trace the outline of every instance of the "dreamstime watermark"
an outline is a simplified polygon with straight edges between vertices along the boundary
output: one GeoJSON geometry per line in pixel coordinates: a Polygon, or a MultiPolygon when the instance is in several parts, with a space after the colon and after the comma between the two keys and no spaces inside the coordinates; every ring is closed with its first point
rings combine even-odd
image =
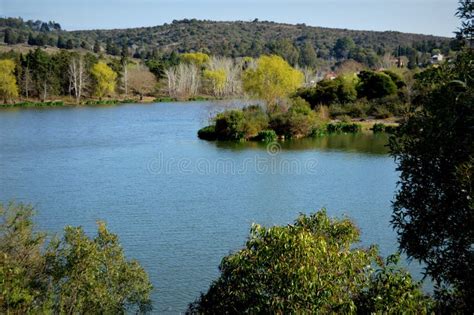
{"type": "Polygon", "coordinates": [[[195,159],[185,158],[166,158],[161,151],[157,157],[150,160],[147,164],[147,170],[150,174],[159,175],[169,175],[176,174],[191,175],[195,174],[200,175],[243,175],[248,173],[265,174],[302,175],[308,174],[313,175],[322,173],[317,158],[307,158],[301,159],[284,157],[285,155],[281,154],[282,150],[280,143],[276,142],[269,142],[266,148],[266,154],[256,154],[252,157],[248,157],[243,159],[225,158],[218,158],[214,159],[202,158],[195,159]]]}

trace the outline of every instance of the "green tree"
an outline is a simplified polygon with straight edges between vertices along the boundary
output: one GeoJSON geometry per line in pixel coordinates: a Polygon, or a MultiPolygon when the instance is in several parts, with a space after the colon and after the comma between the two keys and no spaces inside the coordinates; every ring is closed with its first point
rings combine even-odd
{"type": "Polygon", "coordinates": [[[66,44],[64,39],[60,34],[58,37],[57,44],[56,46],[61,49],[65,48],[66,46],[66,44]]]}
{"type": "Polygon", "coordinates": [[[370,282],[368,286],[362,290],[356,299],[357,309],[357,313],[362,314],[400,314],[404,313],[423,314],[429,314],[431,310],[435,307],[434,301],[430,298],[424,295],[421,289],[421,283],[414,282],[411,275],[399,265],[400,255],[397,253],[388,257],[384,263],[380,258],[377,262],[377,267],[370,275],[370,282]]]}
{"type": "Polygon", "coordinates": [[[278,40],[271,43],[270,43],[269,47],[272,54],[278,55],[280,56],[287,61],[290,65],[295,66],[296,66],[297,63],[299,58],[299,51],[289,39],[281,39],[283,40],[278,40]]]}
{"type": "Polygon", "coordinates": [[[0,60],[0,98],[4,100],[5,103],[14,98],[18,97],[18,89],[16,81],[16,78],[14,74],[15,68],[16,66],[14,61],[9,59],[0,60]]]}
{"type": "Polygon", "coordinates": [[[461,19],[461,26],[456,34],[458,39],[462,41],[467,40],[470,48],[474,48],[474,2],[471,0],[459,0],[459,6],[456,12],[456,16],[461,19]]]}
{"type": "Polygon", "coordinates": [[[180,55],[180,58],[183,62],[195,64],[196,66],[201,67],[206,63],[209,61],[210,56],[204,53],[198,52],[196,53],[185,53],[180,55]]]}
{"type": "Polygon", "coordinates": [[[256,136],[261,131],[267,128],[268,124],[268,117],[263,111],[260,106],[251,106],[241,109],[243,110],[238,109],[230,110],[219,113],[215,118],[215,137],[219,140],[245,140],[256,136]]]}
{"type": "MultiPolygon", "coordinates": [[[[302,215],[291,225],[266,228],[256,224],[252,226],[249,238],[244,248],[224,258],[220,265],[220,276],[200,298],[189,306],[188,313],[199,314],[285,314],[353,313],[363,306],[368,306],[369,312],[385,309],[380,305],[373,306],[363,298],[372,287],[378,293],[376,284],[372,285],[373,266],[378,258],[376,248],[361,248],[353,246],[359,239],[359,231],[349,219],[330,219],[324,210],[308,216],[302,215]]],[[[420,299],[422,295],[418,287],[408,278],[401,282],[401,276],[397,272],[391,273],[386,285],[395,300],[405,296],[400,308],[395,305],[390,309],[396,312],[413,312],[427,307],[420,299]],[[412,305],[417,307],[402,309],[412,305]],[[397,277],[397,281],[390,280],[397,277]]],[[[382,282],[374,277],[376,282],[382,282]]]]}
{"type": "Polygon", "coordinates": [[[303,74],[299,71],[293,68],[284,60],[279,56],[272,55],[274,56],[263,56],[258,59],[256,67],[247,69],[243,74],[243,85],[245,91],[255,96],[264,100],[269,108],[276,106],[280,101],[286,99],[291,93],[295,92],[297,88],[301,86],[303,82],[303,74]]]}
{"type": "Polygon", "coordinates": [[[312,110],[309,104],[303,99],[299,97],[296,97],[291,100],[291,104],[287,111],[281,110],[271,114],[270,119],[270,128],[275,131],[277,135],[283,136],[287,138],[299,138],[307,136],[315,129],[319,126],[321,122],[318,118],[316,112],[312,110]]]}
{"type": "Polygon", "coordinates": [[[393,82],[390,76],[384,73],[375,72],[371,71],[361,71],[358,76],[360,80],[357,89],[358,97],[366,97],[369,99],[380,98],[391,95],[396,93],[397,89],[397,85],[393,82]]]}
{"type": "Polygon", "coordinates": [[[68,39],[66,43],[65,48],[69,50],[74,49],[74,42],[70,39],[68,39]]]}
{"type": "Polygon", "coordinates": [[[338,59],[346,59],[348,58],[351,51],[353,49],[356,47],[354,42],[352,38],[348,37],[338,38],[333,48],[333,55],[338,59]]]}
{"type": "Polygon", "coordinates": [[[203,75],[204,79],[209,82],[211,86],[211,90],[214,95],[218,97],[222,96],[223,94],[227,79],[227,74],[225,70],[224,69],[210,70],[206,69],[205,71],[204,69],[203,75]]]}
{"type": "Polygon", "coordinates": [[[93,50],[96,53],[100,53],[101,51],[101,49],[100,42],[96,40],[94,43],[93,50]]]}
{"type": "Polygon", "coordinates": [[[299,65],[302,66],[306,66],[311,68],[315,68],[317,64],[317,55],[312,44],[311,43],[307,41],[300,50],[299,57],[299,65]]]}
{"type": "Polygon", "coordinates": [[[49,94],[49,93],[54,91],[56,85],[58,84],[56,76],[54,75],[54,71],[55,65],[50,55],[49,55],[44,51],[38,48],[33,51],[30,51],[27,55],[27,62],[31,69],[32,73],[32,77],[35,89],[36,95],[43,101],[45,101],[49,94]]]}
{"type": "Polygon", "coordinates": [[[137,261],[127,261],[116,236],[108,231],[104,223],[98,223],[98,235],[92,239],[88,238],[80,227],[65,227],[63,240],[53,241],[47,254],[47,260],[52,283],[55,294],[53,308],[60,313],[90,313],[113,314],[122,313],[127,310],[145,312],[151,309],[151,302],[149,297],[152,287],[145,272],[137,261]]]}
{"type": "Polygon", "coordinates": [[[105,96],[114,92],[116,83],[117,73],[111,69],[108,65],[103,62],[98,62],[91,68],[91,73],[95,79],[95,90],[96,94],[100,99],[105,96]]]}
{"type": "Polygon", "coordinates": [[[7,27],[4,31],[4,42],[7,44],[15,44],[17,43],[17,39],[16,35],[12,29],[8,28],[7,27]]]}
{"type": "Polygon", "coordinates": [[[313,109],[320,105],[343,104],[355,101],[357,98],[357,92],[356,88],[358,81],[357,75],[341,75],[333,80],[321,80],[315,87],[302,89],[298,91],[297,95],[308,101],[313,109]]]}
{"type": "Polygon", "coordinates": [[[439,296],[452,296],[454,305],[458,312],[474,313],[474,213],[473,178],[474,147],[473,143],[474,107],[474,52],[467,50],[458,56],[454,62],[440,67],[435,73],[430,69],[427,76],[420,76],[423,80],[424,96],[420,98],[419,107],[400,127],[390,141],[391,151],[396,160],[400,174],[400,187],[394,202],[393,224],[398,233],[400,247],[408,256],[423,262],[427,273],[437,283],[439,291],[444,288],[448,289],[448,294],[443,293],[439,296]]]}
{"type": "Polygon", "coordinates": [[[50,296],[48,292],[48,278],[45,273],[46,267],[46,260],[42,253],[45,237],[43,233],[35,232],[33,223],[31,219],[34,212],[32,207],[26,205],[9,203],[7,206],[0,204],[0,313],[11,314],[42,313],[49,308],[50,296]]]}
{"type": "Polygon", "coordinates": [[[6,207],[0,204],[0,312],[7,314],[121,314],[128,312],[143,313],[151,309],[150,294],[152,287],[144,270],[136,261],[126,259],[117,237],[108,231],[103,223],[99,223],[98,234],[92,239],[86,236],[81,228],[66,227],[61,239],[54,238],[46,245],[46,234],[36,232],[32,217],[34,212],[31,206],[10,203],[6,207]]]}

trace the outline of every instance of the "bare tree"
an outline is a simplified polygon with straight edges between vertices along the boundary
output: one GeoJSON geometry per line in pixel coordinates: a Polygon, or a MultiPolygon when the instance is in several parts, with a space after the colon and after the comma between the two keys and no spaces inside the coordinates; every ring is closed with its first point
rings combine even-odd
{"type": "Polygon", "coordinates": [[[21,79],[22,87],[24,94],[27,99],[29,98],[29,93],[32,89],[32,75],[30,70],[29,67],[26,67],[23,72],[21,79]]]}
{"type": "Polygon", "coordinates": [[[200,85],[200,70],[197,66],[193,64],[188,64],[182,63],[177,66],[167,69],[165,72],[168,82],[168,92],[171,97],[182,98],[188,98],[197,95],[200,85]]]}
{"type": "Polygon", "coordinates": [[[211,71],[225,73],[225,81],[222,87],[219,85],[219,91],[213,91],[214,95],[225,96],[230,96],[237,95],[241,94],[242,90],[242,80],[241,82],[242,65],[236,62],[230,58],[212,56],[207,64],[207,69],[211,71]]]}
{"type": "Polygon", "coordinates": [[[318,77],[317,72],[313,69],[309,67],[305,67],[301,68],[298,66],[295,68],[299,70],[303,73],[304,77],[304,86],[306,87],[310,87],[315,86],[318,81],[318,77]]]}
{"type": "Polygon", "coordinates": [[[133,67],[128,71],[128,85],[132,91],[140,96],[140,100],[142,100],[144,95],[153,92],[156,87],[156,79],[153,73],[150,72],[147,67],[140,65],[139,66],[133,67]]]}
{"type": "Polygon", "coordinates": [[[82,94],[86,84],[87,79],[87,75],[85,67],[85,63],[82,56],[80,55],[71,58],[69,65],[68,74],[69,76],[70,86],[74,94],[75,99],[77,104],[79,104],[82,94]]]}
{"type": "Polygon", "coordinates": [[[125,57],[122,62],[123,74],[122,79],[124,87],[124,92],[126,97],[128,94],[128,86],[129,76],[128,65],[128,61],[125,57]]]}

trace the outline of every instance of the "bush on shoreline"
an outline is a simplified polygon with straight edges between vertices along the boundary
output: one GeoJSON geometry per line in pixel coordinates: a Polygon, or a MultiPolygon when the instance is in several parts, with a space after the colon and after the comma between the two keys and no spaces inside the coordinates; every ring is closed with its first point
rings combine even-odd
{"type": "MultiPolygon", "coordinates": [[[[350,117],[346,115],[340,116],[341,121],[328,122],[325,116],[325,111],[317,110],[319,111],[312,110],[304,100],[300,98],[292,99],[290,107],[286,110],[281,108],[270,113],[265,113],[261,107],[256,105],[238,109],[228,110],[218,114],[213,120],[212,124],[203,128],[198,131],[198,137],[203,140],[214,141],[214,140],[227,141],[273,141],[278,138],[283,139],[295,139],[307,137],[316,137],[328,134],[337,133],[357,133],[362,132],[362,125],[351,121],[350,117]]],[[[397,126],[376,123],[369,129],[375,133],[382,132],[392,133],[397,126]]]]}

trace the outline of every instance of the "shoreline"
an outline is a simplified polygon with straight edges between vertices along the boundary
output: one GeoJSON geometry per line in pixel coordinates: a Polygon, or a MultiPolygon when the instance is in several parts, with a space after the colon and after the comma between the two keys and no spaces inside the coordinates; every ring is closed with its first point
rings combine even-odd
{"type": "Polygon", "coordinates": [[[132,98],[126,99],[114,99],[112,98],[100,100],[96,99],[87,99],[82,101],[78,104],[70,99],[55,99],[42,102],[37,100],[27,99],[20,102],[12,103],[11,104],[7,103],[0,104],[0,110],[5,109],[12,109],[16,108],[20,109],[25,108],[48,108],[71,107],[89,107],[105,105],[141,104],[161,103],[182,102],[211,101],[218,101],[223,99],[207,96],[198,96],[182,100],[175,98],[162,96],[157,98],[149,97],[145,97],[141,100],[132,98]]]}

